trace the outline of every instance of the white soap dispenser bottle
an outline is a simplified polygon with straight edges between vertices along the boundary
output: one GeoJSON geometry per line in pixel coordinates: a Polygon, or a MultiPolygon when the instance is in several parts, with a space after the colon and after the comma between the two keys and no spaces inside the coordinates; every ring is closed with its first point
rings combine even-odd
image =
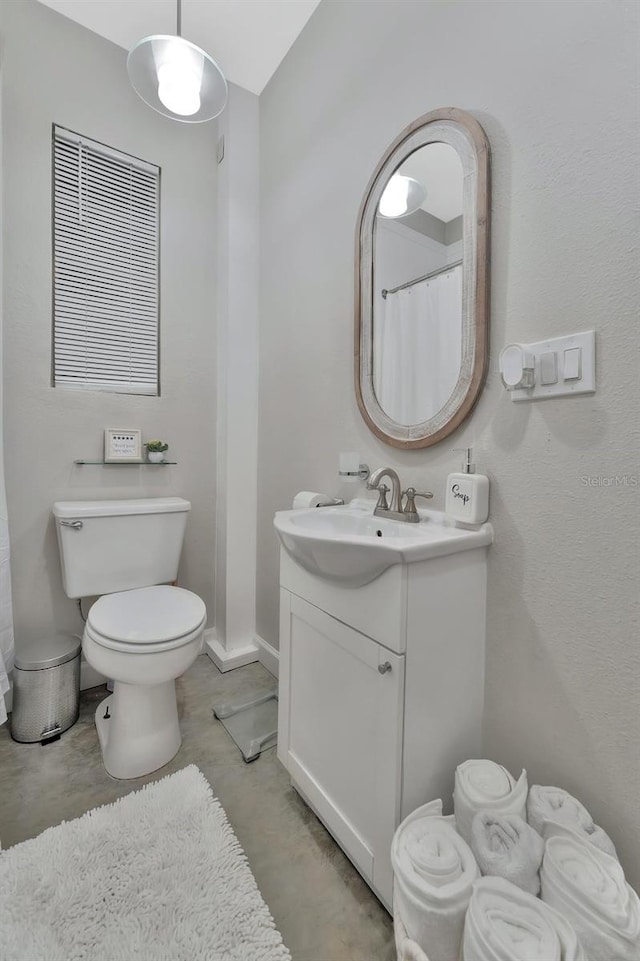
{"type": "Polygon", "coordinates": [[[462,472],[451,473],[447,480],[447,484],[445,504],[445,512],[451,519],[471,524],[481,524],[487,520],[489,511],[489,478],[482,474],[475,473],[475,465],[471,463],[471,448],[464,448],[465,458],[462,468],[462,472]]]}

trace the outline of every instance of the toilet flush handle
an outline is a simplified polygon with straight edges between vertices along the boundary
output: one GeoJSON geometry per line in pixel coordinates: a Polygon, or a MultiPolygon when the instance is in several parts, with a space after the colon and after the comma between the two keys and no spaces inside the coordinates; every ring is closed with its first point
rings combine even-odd
{"type": "Polygon", "coordinates": [[[62,519],[60,522],[61,526],[69,527],[75,530],[81,530],[83,527],[83,521],[79,520],[68,520],[62,519]]]}

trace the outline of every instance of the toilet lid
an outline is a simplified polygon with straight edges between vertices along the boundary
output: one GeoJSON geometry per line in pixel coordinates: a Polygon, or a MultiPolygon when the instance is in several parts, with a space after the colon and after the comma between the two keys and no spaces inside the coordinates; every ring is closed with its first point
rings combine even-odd
{"type": "Polygon", "coordinates": [[[102,596],[93,604],[87,619],[88,625],[101,635],[114,640],[133,643],[155,643],[174,640],[197,629],[206,617],[205,603],[196,594],[180,588],[168,586],[155,586],[102,596]]]}

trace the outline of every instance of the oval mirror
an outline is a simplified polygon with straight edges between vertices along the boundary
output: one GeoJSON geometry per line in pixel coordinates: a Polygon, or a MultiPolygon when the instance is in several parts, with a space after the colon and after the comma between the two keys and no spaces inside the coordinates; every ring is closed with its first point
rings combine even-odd
{"type": "Polygon", "coordinates": [[[356,394],[361,413],[373,432],[389,445],[405,448],[427,447],[443,439],[462,423],[477,401],[485,379],[488,355],[489,235],[489,146],[483,130],[472,116],[454,107],[431,112],[406,128],[386,152],[369,183],[359,215],[356,242],[356,394]]]}

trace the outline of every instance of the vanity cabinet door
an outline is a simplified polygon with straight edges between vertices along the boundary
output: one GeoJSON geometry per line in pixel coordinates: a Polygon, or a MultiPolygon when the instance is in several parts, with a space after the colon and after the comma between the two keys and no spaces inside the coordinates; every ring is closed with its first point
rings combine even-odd
{"type": "Polygon", "coordinates": [[[390,906],[392,878],[389,846],[399,817],[401,776],[404,658],[285,590],[281,591],[281,644],[278,754],[294,783],[381,898],[390,906]]]}

